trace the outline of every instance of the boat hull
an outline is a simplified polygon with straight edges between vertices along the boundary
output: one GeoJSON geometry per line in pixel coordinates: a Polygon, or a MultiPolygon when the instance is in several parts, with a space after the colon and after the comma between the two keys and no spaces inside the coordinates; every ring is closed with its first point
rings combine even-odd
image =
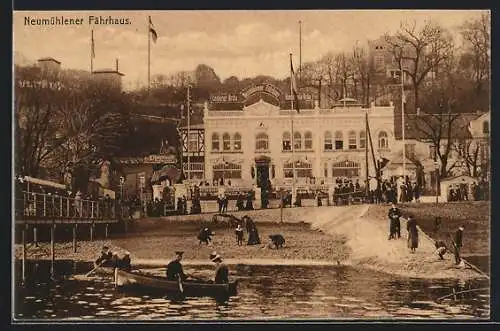
{"type": "Polygon", "coordinates": [[[129,272],[117,269],[115,271],[115,285],[117,288],[128,289],[132,289],[146,291],[152,291],[156,293],[175,294],[190,297],[210,296],[211,297],[228,297],[237,295],[237,281],[234,281],[228,284],[221,284],[205,283],[193,281],[187,281],[183,282],[181,287],[177,281],[171,281],[167,280],[163,277],[142,274],[137,272],[129,272]]]}

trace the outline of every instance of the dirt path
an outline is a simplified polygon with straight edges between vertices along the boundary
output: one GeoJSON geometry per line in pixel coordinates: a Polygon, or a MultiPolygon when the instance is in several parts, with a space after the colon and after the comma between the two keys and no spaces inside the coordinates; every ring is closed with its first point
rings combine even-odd
{"type": "Polygon", "coordinates": [[[446,254],[444,261],[439,259],[435,252],[434,244],[430,238],[419,230],[419,246],[415,253],[411,253],[407,246],[406,220],[401,221],[401,238],[397,240],[388,240],[388,221],[383,210],[378,206],[374,209],[371,205],[358,206],[335,207],[335,211],[323,210],[312,222],[312,227],[331,234],[343,235],[347,237],[347,243],[351,249],[350,264],[364,268],[368,268],[409,277],[422,278],[474,278],[480,275],[471,269],[459,269],[454,267],[454,259],[452,254],[446,254]]]}

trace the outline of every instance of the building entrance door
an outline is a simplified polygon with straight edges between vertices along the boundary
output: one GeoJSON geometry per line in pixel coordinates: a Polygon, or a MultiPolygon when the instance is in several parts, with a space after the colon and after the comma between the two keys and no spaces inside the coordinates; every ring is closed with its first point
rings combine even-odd
{"type": "Polygon", "coordinates": [[[270,162],[269,158],[265,157],[262,158],[259,158],[255,160],[256,164],[256,171],[257,187],[262,188],[267,188],[267,184],[269,181],[269,162],[270,162]]]}

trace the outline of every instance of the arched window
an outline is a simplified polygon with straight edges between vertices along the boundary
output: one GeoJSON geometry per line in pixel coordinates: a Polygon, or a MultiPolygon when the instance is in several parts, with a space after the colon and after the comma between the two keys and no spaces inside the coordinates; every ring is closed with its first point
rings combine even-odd
{"type": "Polygon", "coordinates": [[[307,131],[304,136],[304,147],[306,150],[310,150],[314,147],[312,146],[313,144],[312,133],[308,131],[307,131]]]}
{"type": "Polygon", "coordinates": [[[237,151],[241,150],[241,134],[237,133],[235,133],[233,137],[233,145],[234,150],[238,150],[237,151]]]}
{"type": "Polygon", "coordinates": [[[361,131],[359,135],[359,147],[362,149],[366,147],[366,133],[365,131],[361,131]]]}
{"type": "Polygon", "coordinates": [[[342,150],[343,148],[343,133],[341,131],[337,131],[335,134],[335,149],[338,150],[342,150]]]}
{"type": "Polygon", "coordinates": [[[335,177],[345,177],[349,178],[354,177],[359,177],[360,169],[360,164],[356,162],[347,160],[338,162],[332,164],[332,176],[335,177]]]}
{"type": "Polygon", "coordinates": [[[356,132],[354,131],[350,131],[348,134],[348,148],[351,149],[357,149],[357,139],[356,132]]]}
{"type": "Polygon", "coordinates": [[[220,146],[219,143],[219,137],[218,133],[213,133],[212,136],[212,150],[215,151],[219,151],[220,146]]]}
{"type": "Polygon", "coordinates": [[[489,123],[488,121],[484,121],[483,124],[483,134],[489,134],[490,130],[489,129],[489,123]]]}
{"type": "Polygon", "coordinates": [[[265,133],[258,133],[256,137],[256,150],[261,151],[265,150],[266,152],[269,148],[268,135],[265,133]]]}
{"type": "Polygon", "coordinates": [[[282,138],[282,147],[283,151],[290,151],[291,149],[291,134],[288,132],[284,132],[282,138]]]}
{"type": "Polygon", "coordinates": [[[293,178],[293,171],[295,168],[295,173],[296,177],[303,178],[311,178],[312,176],[312,168],[311,163],[299,160],[294,162],[296,163],[292,165],[292,162],[288,162],[284,164],[284,172],[285,178],[293,178]]]}
{"type": "Polygon", "coordinates": [[[378,143],[379,149],[387,149],[388,147],[388,136],[386,132],[385,131],[381,131],[378,136],[378,143]]]}
{"type": "Polygon", "coordinates": [[[300,132],[294,132],[293,138],[294,148],[295,150],[299,150],[302,149],[302,140],[301,142],[302,137],[300,132]]]}
{"type": "Polygon", "coordinates": [[[334,149],[333,148],[333,146],[332,135],[330,131],[326,131],[324,137],[324,149],[325,151],[334,149]]]}
{"type": "Polygon", "coordinates": [[[222,141],[223,139],[223,150],[226,151],[230,150],[230,145],[231,145],[230,141],[230,137],[229,133],[224,133],[223,136],[222,141]]]}

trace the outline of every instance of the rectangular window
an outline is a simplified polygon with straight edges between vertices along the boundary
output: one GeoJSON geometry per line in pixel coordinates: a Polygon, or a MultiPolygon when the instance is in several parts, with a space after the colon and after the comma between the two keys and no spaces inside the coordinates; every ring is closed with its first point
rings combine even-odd
{"type": "Polygon", "coordinates": [[[407,158],[415,159],[415,144],[405,144],[405,154],[407,158]]]}
{"type": "Polygon", "coordinates": [[[186,178],[197,179],[203,179],[204,177],[204,163],[200,162],[191,162],[190,165],[190,169],[189,171],[187,163],[183,163],[184,175],[185,173],[186,178]],[[188,175],[189,172],[189,177],[188,175]]]}
{"type": "Polygon", "coordinates": [[[189,151],[192,152],[197,152],[199,151],[198,138],[198,133],[196,132],[190,132],[189,143],[189,151]]]}
{"type": "Polygon", "coordinates": [[[338,150],[342,150],[343,148],[343,141],[341,140],[336,140],[335,143],[335,149],[338,150]]]}

